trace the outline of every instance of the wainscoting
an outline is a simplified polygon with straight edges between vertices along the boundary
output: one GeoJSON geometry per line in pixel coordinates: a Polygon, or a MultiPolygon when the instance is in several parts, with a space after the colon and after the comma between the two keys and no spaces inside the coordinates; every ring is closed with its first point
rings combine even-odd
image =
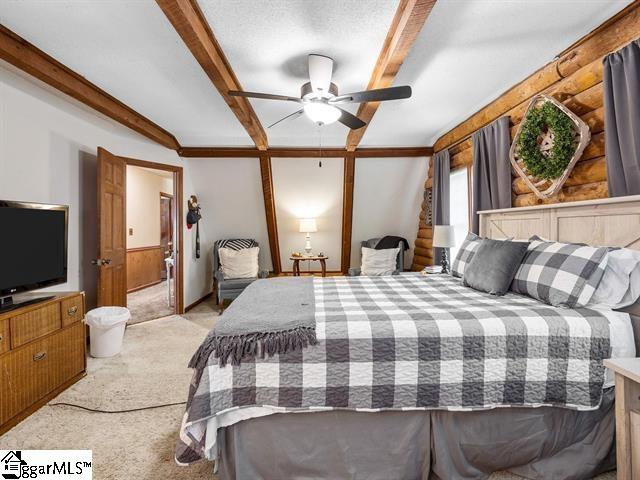
{"type": "Polygon", "coordinates": [[[127,291],[128,293],[162,282],[161,274],[164,267],[164,260],[163,248],[159,245],[155,246],[143,247],[127,249],[127,291]]]}

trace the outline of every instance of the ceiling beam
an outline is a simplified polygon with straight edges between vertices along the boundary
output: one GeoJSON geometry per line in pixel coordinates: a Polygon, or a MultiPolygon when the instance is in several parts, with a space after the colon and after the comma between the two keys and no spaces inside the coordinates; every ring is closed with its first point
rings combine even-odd
{"type": "MultiPolygon", "coordinates": [[[[418,36],[436,1],[437,0],[401,0],[371,76],[367,90],[391,87],[401,66],[418,36]]],[[[370,102],[359,105],[357,116],[368,124],[363,127],[349,132],[346,143],[347,150],[354,151],[362,139],[366,130],[379,106],[380,102],[370,102]]]]}
{"type": "Polygon", "coordinates": [[[260,156],[260,165],[265,213],[273,271],[275,275],[279,275],[282,270],[282,264],[280,255],[275,202],[274,193],[272,168],[271,165],[271,157],[264,152],[260,156]]]}
{"type": "Polygon", "coordinates": [[[238,80],[204,16],[198,5],[196,0],[155,0],[184,42],[252,139],[258,150],[264,151],[268,146],[267,136],[256,114],[248,100],[242,97],[232,97],[227,93],[231,90],[241,91],[242,88],[238,80]]]}
{"type": "MultiPolygon", "coordinates": [[[[265,152],[252,147],[182,147],[178,152],[182,157],[195,158],[236,158],[261,157],[265,152]]],[[[280,148],[267,148],[266,152],[272,157],[303,158],[312,158],[345,157],[348,152],[346,148],[326,148],[320,149],[316,147],[284,147],[280,148]]],[[[369,148],[357,148],[354,153],[357,158],[403,157],[427,157],[433,154],[433,147],[373,147],[369,148]]]]}
{"type": "Polygon", "coordinates": [[[80,102],[129,128],[166,147],[175,150],[179,150],[179,143],[173,135],[101,89],[5,27],[0,24],[0,58],[8,63],[80,102]]]}
{"type": "Polygon", "coordinates": [[[347,274],[350,266],[351,258],[352,228],[353,218],[353,203],[354,193],[355,171],[355,156],[353,152],[348,152],[344,158],[343,185],[343,206],[342,221],[341,244],[341,272],[345,275],[347,274]]]}
{"type": "Polygon", "coordinates": [[[433,153],[433,147],[366,147],[364,148],[356,148],[354,152],[357,158],[369,158],[392,157],[430,157],[433,153]]]}

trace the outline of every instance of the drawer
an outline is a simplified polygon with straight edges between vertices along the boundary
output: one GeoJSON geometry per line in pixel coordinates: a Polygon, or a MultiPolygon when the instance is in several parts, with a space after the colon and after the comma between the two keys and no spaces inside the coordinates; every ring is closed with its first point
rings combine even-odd
{"type": "Polygon", "coordinates": [[[7,352],[10,348],[10,338],[9,320],[0,320],[0,354],[7,352]]]}
{"type": "Polygon", "coordinates": [[[60,308],[59,303],[53,303],[23,314],[10,318],[11,342],[11,348],[16,348],[61,328],[60,308]]]}
{"type": "Polygon", "coordinates": [[[0,424],[4,423],[33,404],[68,380],[84,370],[85,360],[85,347],[84,324],[77,323],[72,326],[46,338],[31,343],[0,358],[0,420],[0,424]]]}
{"type": "Polygon", "coordinates": [[[75,322],[82,320],[84,316],[83,299],[84,298],[80,295],[60,301],[61,320],[63,328],[75,322]]]}

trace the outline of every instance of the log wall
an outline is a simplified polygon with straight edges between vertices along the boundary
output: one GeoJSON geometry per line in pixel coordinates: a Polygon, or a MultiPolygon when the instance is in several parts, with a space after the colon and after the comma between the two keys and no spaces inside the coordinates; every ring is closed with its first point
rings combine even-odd
{"type": "MultiPolygon", "coordinates": [[[[540,200],[513,171],[512,206],[517,207],[548,203],[596,199],[608,196],[604,145],[603,64],[603,57],[640,37],[640,0],[636,0],[616,16],[609,20],[561,54],[558,58],[507,91],[494,101],[439,138],[433,147],[436,152],[449,149],[451,157],[451,170],[471,166],[473,159],[471,134],[502,116],[510,116],[512,139],[525,113],[530,100],[536,94],[545,93],[559,100],[584,120],[591,129],[591,141],[559,194],[552,199],[540,200]]],[[[424,204],[419,218],[420,226],[415,244],[417,248],[412,269],[419,270],[433,262],[432,244],[432,229],[424,224],[425,210],[424,204]]],[[[432,187],[433,166],[431,163],[424,188],[432,187]]]]}

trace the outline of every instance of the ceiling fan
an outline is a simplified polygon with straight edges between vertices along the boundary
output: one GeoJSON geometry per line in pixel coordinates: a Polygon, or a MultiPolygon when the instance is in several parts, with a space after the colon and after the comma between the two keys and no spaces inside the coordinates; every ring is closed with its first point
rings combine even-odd
{"type": "Polygon", "coordinates": [[[308,68],[310,81],[302,85],[300,97],[241,91],[229,91],[228,95],[243,97],[294,102],[302,105],[302,108],[270,125],[270,128],[286,120],[297,118],[304,113],[314,122],[320,125],[330,124],[337,121],[354,130],[361,128],[367,124],[363,120],[338,106],[347,103],[376,102],[409,98],[412,93],[410,86],[401,86],[370,90],[339,95],[337,85],[331,82],[333,70],[333,58],[312,53],[308,57],[308,68]]]}

